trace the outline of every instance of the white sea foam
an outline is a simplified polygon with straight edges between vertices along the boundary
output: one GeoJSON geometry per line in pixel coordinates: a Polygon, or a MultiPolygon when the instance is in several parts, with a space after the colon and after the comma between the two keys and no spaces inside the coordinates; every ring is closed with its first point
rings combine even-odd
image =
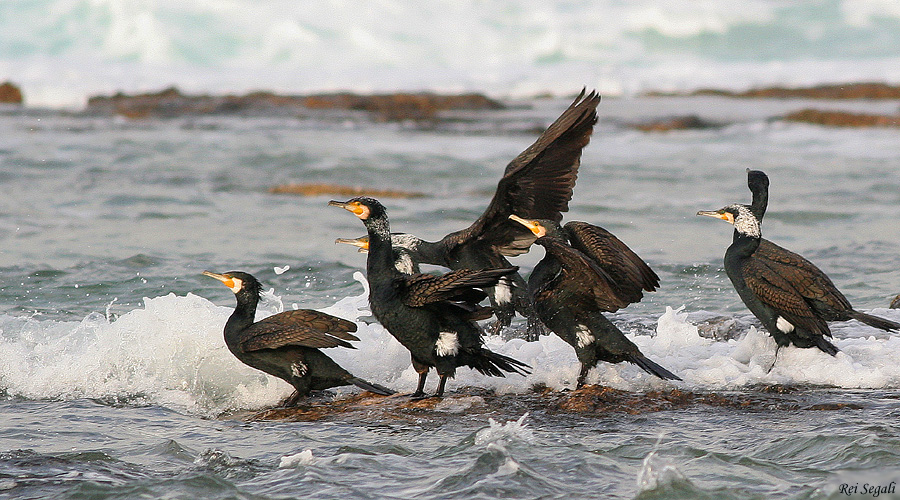
{"type": "Polygon", "coordinates": [[[525,422],[528,416],[527,412],[518,419],[514,421],[508,421],[502,424],[498,423],[489,417],[489,427],[480,430],[476,433],[475,440],[476,445],[492,444],[512,440],[510,439],[532,443],[535,439],[533,432],[525,422]]]}
{"type": "Polygon", "coordinates": [[[310,448],[299,453],[281,457],[279,468],[293,468],[302,465],[311,465],[315,463],[315,458],[310,448]]]}
{"type": "MultiPolygon", "coordinates": [[[[98,398],[157,404],[193,413],[214,415],[229,409],[258,408],[273,404],[291,392],[288,384],[241,364],[225,347],[221,330],[232,309],[192,294],[184,296],[168,295],[144,300],[144,306],[110,321],[101,313],[92,313],[79,322],[64,322],[0,315],[0,388],[10,395],[31,398],[98,398]]],[[[659,318],[656,335],[629,335],[645,355],[683,378],[684,382],[666,382],[649,375],[633,365],[600,363],[589,375],[588,381],[626,390],[645,390],[672,387],[712,390],[738,388],[760,383],[808,384],[852,388],[900,388],[900,338],[857,323],[835,324],[836,344],[842,351],[833,357],[814,349],[782,348],[771,371],[776,346],[769,335],[752,327],[736,340],[716,341],[701,337],[683,309],[668,308],[659,318]]],[[[381,325],[362,323],[359,318],[369,316],[365,280],[357,273],[363,293],[343,298],[325,311],[359,323],[357,349],[331,348],[326,353],[357,376],[407,393],[415,389],[418,377],[410,364],[409,354],[381,325]]],[[[545,384],[553,389],[573,388],[580,367],[571,347],[553,334],[531,343],[516,339],[486,338],[486,347],[529,364],[533,373],[527,376],[487,377],[461,367],[447,389],[470,385],[495,389],[499,392],[526,392],[533,384],[545,384]]],[[[265,293],[257,315],[258,319],[283,310],[282,302],[271,290],[265,293]]],[[[900,321],[900,310],[878,309],[876,314],[900,321]]],[[[433,390],[438,378],[432,371],[426,390],[433,390]]],[[[353,387],[336,389],[342,394],[359,390],[353,387]]]]}

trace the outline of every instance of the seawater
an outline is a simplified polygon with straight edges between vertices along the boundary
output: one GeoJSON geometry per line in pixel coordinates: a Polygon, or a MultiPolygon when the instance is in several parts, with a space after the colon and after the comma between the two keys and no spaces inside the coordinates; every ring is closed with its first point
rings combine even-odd
{"type": "MultiPolygon", "coordinates": [[[[485,207],[504,168],[569,102],[562,99],[512,101],[510,110],[463,115],[434,127],[312,117],[292,119],[210,117],[132,122],[49,111],[8,111],[0,114],[0,229],[0,498],[497,498],[841,498],[841,485],[887,484],[898,479],[898,337],[854,322],[832,324],[840,354],[834,358],[813,350],[783,349],[773,369],[774,344],[739,301],[721,267],[732,227],[694,213],[748,200],[745,168],[766,170],[773,184],[763,234],[819,264],[859,309],[900,321],[900,311],[885,308],[900,289],[900,176],[896,167],[900,146],[893,130],[839,130],[769,120],[809,102],[672,99],[603,99],[600,123],[586,149],[567,220],[583,220],[606,227],[635,249],[662,277],[661,289],[611,317],[649,356],[685,379],[676,385],[653,379],[633,366],[600,364],[588,381],[637,393],[674,389],[748,400],[747,408],[699,404],[663,412],[566,412],[544,402],[532,387],[547,387],[556,393],[572,389],[579,368],[572,350],[552,335],[528,344],[511,333],[486,339],[490,348],[529,363],[535,370],[528,377],[486,378],[463,368],[449,385],[450,397],[432,410],[331,418],[316,422],[245,422],[243,415],[274,405],[290,391],[288,385],[239,364],[225,348],[221,329],[235,302],[232,293],[200,271],[245,270],[261,279],[266,291],[257,317],[297,307],[317,308],[358,322],[357,350],[333,349],[328,353],[358,376],[411,392],[417,381],[406,352],[371,318],[366,301],[363,256],[332,241],[364,234],[359,220],[326,205],[329,196],[306,198],[269,194],[267,188],[286,182],[327,182],[422,192],[423,198],[385,199],[394,228],[434,239],[471,223],[485,207]],[[673,114],[696,113],[723,124],[722,128],[655,134],[634,131],[625,124],[673,114]],[[704,324],[734,325],[728,340],[710,339],[704,324]],[[492,407],[490,393],[508,398],[492,407]]],[[[818,106],[864,111],[890,111],[899,103],[824,103],[818,106]]],[[[537,249],[515,261],[527,275],[542,253],[537,249]]],[[[338,401],[358,391],[343,387],[334,392],[338,401]]]]}
{"type": "Polygon", "coordinates": [[[900,77],[900,6],[891,0],[731,0],[694,2],[682,0],[581,0],[561,1],[513,0],[505,2],[384,0],[366,4],[337,0],[229,0],[221,3],[198,0],[35,0],[1,2],[0,14],[0,78],[19,82],[30,105],[79,108],[90,95],[159,90],[174,84],[188,93],[274,90],[282,92],[431,90],[487,92],[500,97],[530,96],[585,85],[598,88],[606,95],[633,95],[649,90],[692,90],[698,87],[741,89],[763,85],[808,85],[862,81],[897,81],[900,77]]]}

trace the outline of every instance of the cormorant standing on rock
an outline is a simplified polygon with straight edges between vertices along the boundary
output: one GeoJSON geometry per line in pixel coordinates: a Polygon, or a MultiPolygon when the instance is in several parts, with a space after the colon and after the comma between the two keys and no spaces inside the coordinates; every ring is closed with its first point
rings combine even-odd
{"type": "Polygon", "coordinates": [[[604,229],[584,222],[569,222],[563,227],[553,220],[527,220],[511,214],[511,219],[529,229],[537,238],[535,243],[544,247],[546,255],[535,267],[528,281],[528,288],[536,310],[543,323],[574,348],[581,365],[577,388],[583,387],[588,371],[600,361],[615,363],[626,361],[633,363],[649,373],[663,379],[682,380],[644,355],[602,312],[613,312],[641,299],[644,291],[654,291],[659,284],[659,278],[644,261],[620,240],[604,229]]]}
{"type": "Polygon", "coordinates": [[[767,207],[769,179],[762,171],[748,170],[748,185],[753,195],[752,205],[733,204],[716,211],[701,211],[697,214],[722,219],[734,225],[733,241],[725,253],[724,266],[727,274],[745,305],[761,322],[780,348],[791,344],[803,348],[815,347],[833,356],[839,349],[825,338],[832,337],[827,322],[855,319],[871,326],[889,331],[900,329],[899,323],[856,311],[825,273],[803,257],[761,237],[761,223],[767,207]]]}
{"type": "MultiPolygon", "coordinates": [[[[509,163],[485,212],[468,228],[448,234],[438,241],[429,242],[407,233],[394,233],[391,238],[393,246],[405,248],[416,263],[442,266],[451,269],[491,269],[512,267],[506,257],[525,254],[534,240],[533,236],[518,225],[509,221],[508,216],[513,213],[526,217],[559,221],[567,210],[577,176],[582,150],[588,143],[597,119],[596,109],[601,97],[594,92],[586,95],[584,89],[570,106],[550,125],[536,141],[509,163]]],[[[517,310],[527,319],[527,340],[537,340],[543,329],[534,312],[526,291],[527,285],[519,273],[513,273],[494,286],[485,288],[498,319],[492,326],[492,334],[509,325],[517,310]]]]}
{"type": "Polygon", "coordinates": [[[251,274],[234,271],[219,275],[205,270],[203,274],[221,281],[234,292],[237,302],[236,308],[226,323],[224,330],[225,343],[233,355],[245,364],[286,381],[294,387],[295,392],[282,403],[286,406],[291,406],[311,391],[352,384],[371,392],[382,395],[392,395],[394,391],[355,377],[318,349],[338,346],[354,348],[348,341],[360,340],[350,332],[358,330],[355,323],[318,311],[302,309],[282,312],[254,322],[255,314],[262,286],[251,274]]]}
{"type": "Polygon", "coordinates": [[[400,272],[395,266],[395,260],[386,210],[377,200],[366,197],[358,197],[345,202],[330,201],[329,205],[341,207],[351,212],[363,221],[369,235],[369,251],[367,259],[367,277],[370,287],[369,301],[373,315],[411,354],[412,363],[419,376],[418,386],[412,397],[424,397],[424,386],[430,367],[434,367],[441,378],[435,396],[442,397],[447,379],[454,376],[457,366],[468,366],[486,375],[505,376],[504,372],[528,374],[528,366],[512,358],[495,353],[483,347],[480,330],[474,320],[488,318],[492,312],[490,308],[477,306],[487,295],[479,288],[495,286],[500,279],[515,272],[517,267],[473,270],[459,269],[440,276],[428,274],[408,274],[400,272]]]}

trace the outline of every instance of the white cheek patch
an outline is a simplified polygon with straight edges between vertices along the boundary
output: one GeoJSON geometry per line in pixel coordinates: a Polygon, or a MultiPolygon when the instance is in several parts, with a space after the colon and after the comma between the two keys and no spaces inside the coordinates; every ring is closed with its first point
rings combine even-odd
{"type": "Polygon", "coordinates": [[[308,367],[300,361],[291,364],[291,372],[294,377],[299,378],[303,377],[308,371],[308,367]]]}
{"type": "Polygon", "coordinates": [[[591,333],[589,329],[584,325],[578,325],[576,328],[576,334],[578,345],[581,349],[591,344],[595,341],[595,337],[591,333]]]}
{"type": "Polygon", "coordinates": [[[231,278],[232,284],[233,285],[229,288],[235,293],[237,293],[242,289],[243,285],[243,281],[241,279],[237,278],[231,278]]]}
{"type": "Polygon", "coordinates": [[[435,352],[437,356],[452,356],[458,353],[460,345],[458,339],[458,334],[455,332],[441,332],[435,346],[435,352]]]}
{"type": "Polygon", "coordinates": [[[784,333],[789,333],[794,331],[795,327],[790,322],[783,318],[784,317],[779,316],[776,321],[776,325],[779,330],[784,333]]]}

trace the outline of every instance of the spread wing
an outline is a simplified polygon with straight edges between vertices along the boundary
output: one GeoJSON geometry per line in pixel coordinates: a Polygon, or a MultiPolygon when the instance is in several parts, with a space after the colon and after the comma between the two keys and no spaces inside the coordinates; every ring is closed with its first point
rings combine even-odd
{"type": "Polygon", "coordinates": [[[406,276],[402,277],[402,285],[405,289],[404,302],[411,307],[420,307],[430,304],[446,301],[471,303],[473,306],[488,296],[479,288],[495,286],[500,278],[517,271],[518,267],[511,268],[474,270],[470,269],[460,269],[442,275],[420,274],[406,276]]]}
{"type": "Polygon", "coordinates": [[[612,278],[589,257],[580,251],[555,238],[542,238],[538,241],[551,255],[560,261],[562,269],[556,283],[557,293],[565,294],[570,300],[576,301],[589,310],[597,310],[609,312],[614,312],[628,305],[627,301],[622,299],[615,286],[612,278]]]}
{"type": "Polygon", "coordinates": [[[507,219],[511,213],[529,219],[546,219],[558,221],[562,218],[561,213],[567,211],[577,176],[582,150],[588,144],[597,118],[596,109],[601,97],[595,92],[585,95],[584,89],[575,100],[544,132],[536,141],[509,163],[499,183],[493,199],[483,214],[468,228],[452,235],[457,244],[479,238],[498,248],[504,256],[514,256],[527,252],[535,238],[525,227],[507,219]]]}
{"type": "Polygon", "coordinates": [[[290,345],[313,348],[327,348],[339,346],[353,348],[347,341],[355,341],[360,339],[351,333],[358,329],[355,323],[324,313],[312,310],[293,310],[276,314],[253,324],[242,332],[241,348],[246,352],[264,349],[274,349],[290,345]]]}
{"type": "Polygon", "coordinates": [[[812,263],[803,257],[762,238],[760,244],[753,257],[766,263],[768,267],[795,284],[796,291],[806,299],[821,302],[825,307],[825,311],[845,311],[853,308],[848,300],[835,286],[828,276],[812,263]]]}
{"type": "Polygon", "coordinates": [[[819,317],[789,277],[782,275],[778,266],[770,266],[771,262],[754,256],[743,261],[742,269],[745,282],[761,302],[773,308],[788,321],[796,327],[814,335],[821,335],[832,336],[825,320],[819,317]]]}
{"type": "Polygon", "coordinates": [[[643,298],[643,290],[650,292],[655,291],[659,284],[659,277],[641,258],[624,243],[611,233],[603,228],[584,222],[568,222],[564,227],[570,238],[570,245],[591,258],[612,280],[613,286],[618,290],[620,298],[628,303],[637,303],[643,298]]]}

